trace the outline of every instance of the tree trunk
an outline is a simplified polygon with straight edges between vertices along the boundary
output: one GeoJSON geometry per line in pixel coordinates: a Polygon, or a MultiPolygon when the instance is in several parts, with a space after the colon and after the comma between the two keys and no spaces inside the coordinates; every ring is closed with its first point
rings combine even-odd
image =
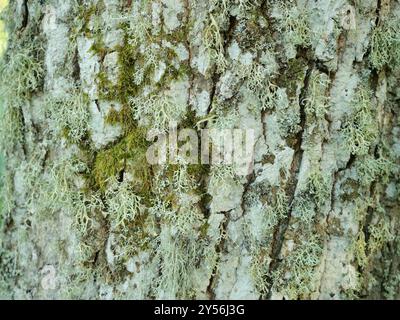
{"type": "Polygon", "coordinates": [[[0,297],[24,299],[183,299],[323,299],[400,298],[399,170],[400,156],[399,84],[400,74],[400,4],[399,0],[321,1],[223,0],[13,0],[4,12],[9,42],[0,67],[2,100],[1,149],[6,161],[3,178],[0,247],[0,297]],[[253,172],[240,176],[231,164],[175,162],[152,166],[145,155],[152,142],[145,138],[150,128],[165,134],[174,120],[180,129],[195,129],[200,138],[202,129],[253,129],[255,135],[253,172]]]}

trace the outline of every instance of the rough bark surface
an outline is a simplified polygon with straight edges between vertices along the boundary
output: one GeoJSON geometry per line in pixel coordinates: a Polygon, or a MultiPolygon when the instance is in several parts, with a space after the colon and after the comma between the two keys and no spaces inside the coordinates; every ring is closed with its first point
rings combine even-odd
{"type": "Polygon", "coordinates": [[[113,299],[195,298],[202,299],[319,299],[400,298],[400,231],[399,175],[400,153],[400,2],[396,0],[300,0],[294,1],[242,0],[12,0],[3,14],[10,41],[0,66],[2,106],[1,149],[6,161],[2,187],[2,204],[0,244],[0,296],[5,298],[40,299],[68,298],[113,299]],[[145,160],[148,128],[166,129],[169,121],[176,120],[180,128],[254,128],[256,135],[254,172],[246,177],[238,176],[230,166],[176,164],[151,167],[145,160]]]}

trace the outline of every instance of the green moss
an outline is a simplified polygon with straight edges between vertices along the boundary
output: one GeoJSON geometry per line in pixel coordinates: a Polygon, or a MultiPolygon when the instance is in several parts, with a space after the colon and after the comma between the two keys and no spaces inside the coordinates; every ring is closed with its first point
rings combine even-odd
{"type": "MultiPolygon", "coordinates": [[[[117,45],[115,49],[118,54],[118,64],[119,72],[118,79],[116,84],[112,83],[108,78],[106,72],[102,70],[98,73],[97,82],[101,98],[106,100],[115,101],[123,103],[126,103],[129,95],[133,95],[137,93],[137,87],[134,83],[133,78],[135,67],[137,51],[136,47],[129,43],[129,37],[125,34],[123,42],[121,45],[117,45]]],[[[96,41],[92,47],[92,51],[100,56],[104,56],[104,45],[103,41],[96,41]]],[[[125,25],[122,23],[121,27],[125,25]]]]}
{"type": "Polygon", "coordinates": [[[95,40],[90,49],[91,52],[99,56],[101,61],[102,60],[103,60],[107,52],[107,49],[105,48],[105,44],[103,39],[101,35],[98,35],[95,39],[95,40]]]}
{"type": "Polygon", "coordinates": [[[83,33],[86,37],[90,37],[92,36],[92,32],[89,27],[89,24],[92,18],[98,11],[98,10],[97,6],[93,4],[89,6],[82,4],[77,7],[76,11],[74,11],[72,16],[69,18],[74,21],[72,22],[73,28],[72,26],[71,34],[75,37],[78,35],[83,33]]]}
{"type": "Polygon", "coordinates": [[[141,128],[136,128],[128,133],[122,140],[113,146],[105,150],[100,151],[96,156],[93,169],[93,175],[95,183],[100,189],[101,191],[105,191],[109,180],[118,176],[126,170],[133,175],[136,182],[135,185],[135,191],[139,194],[147,194],[150,192],[151,178],[151,169],[146,160],[146,153],[149,143],[145,138],[145,131],[141,128]]]}
{"type": "Polygon", "coordinates": [[[365,268],[367,265],[369,260],[367,254],[367,245],[364,232],[360,230],[354,243],[353,246],[354,255],[357,263],[361,268],[365,268]]]}
{"type": "Polygon", "coordinates": [[[201,179],[204,175],[208,175],[210,171],[210,165],[198,164],[190,164],[192,165],[188,165],[188,174],[196,178],[196,180],[197,180],[201,179]]]}
{"type": "Polygon", "coordinates": [[[179,128],[186,129],[188,128],[197,130],[197,124],[201,119],[196,115],[196,111],[191,109],[189,110],[188,110],[185,116],[179,124],[179,128]]]}
{"type": "Polygon", "coordinates": [[[135,84],[135,71],[137,62],[136,58],[136,50],[134,47],[130,46],[126,38],[123,45],[117,47],[116,49],[118,53],[118,59],[119,75],[116,84],[112,83],[107,77],[105,71],[100,71],[97,77],[97,82],[101,98],[106,100],[119,102],[123,104],[127,103],[130,96],[136,96],[139,90],[139,86],[135,84]]]}
{"type": "Polygon", "coordinates": [[[208,230],[210,226],[208,222],[206,222],[202,224],[199,230],[200,236],[202,238],[206,238],[208,231],[208,230]]]}
{"type": "MultiPolygon", "coordinates": [[[[170,82],[188,74],[188,66],[183,63],[177,68],[171,63],[176,57],[175,51],[171,48],[166,47],[161,43],[164,41],[170,41],[175,42],[181,39],[185,39],[184,31],[177,32],[172,35],[163,34],[157,37],[150,37],[149,32],[143,32],[143,38],[138,39],[145,45],[144,50],[137,42],[136,35],[132,34],[131,25],[122,22],[121,27],[125,33],[124,39],[122,45],[118,45],[115,49],[118,54],[118,64],[119,74],[117,83],[113,84],[108,80],[105,72],[99,72],[98,81],[101,97],[107,100],[113,101],[117,101],[124,104],[128,101],[129,97],[133,97],[138,95],[144,86],[152,84],[156,90],[160,90],[166,87],[170,82]],[[166,68],[165,72],[160,80],[155,82],[153,78],[155,69],[162,60],[166,63],[166,68]]],[[[97,42],[93,47],[94,51],[101,55],[105,54],[102,42],[97,42]]]]}
{"type": "Polygon", "coordinates": [[[106,123],[113,125],[121,125],[123,129],[126,134],[130,132],[128,131],[134,130],[137,125],[137,124],[133,117],[132,110],[126,105],[125,105],[118,111],[112,107],[108,113],[105,119],[106,123]]]}
{"type": "Polygon", "coordinates": [[[298,89],[303,86],[306,73],[308,67],[308,63],[306,59],[302,57],[298,57],[298,58],[288,61],[285,67],[281,76],[277,80],[277,85],[283,88],[287,88],[287,94],[290,99],[294,99],[297,97],[298,89]]]}
{"type": "MultiPolygon", "coordinates": [[[[121,123],[126,133],[134,126],[134,120],[141,120],[146,116],[153,120],[152,114],[156,118],[165,106],[170,112],[174,111],[165,95],[164,91],[172,81],[179,79],[188,74],[189,65],[181,62],[177,68],[173,62],[177,55],[173,47],[165,46],[165,41],[173,44],[185,42],[186,38],[185,31],[187,26],[168,35],[163,29],[155,36],[151,31],[152,25],[150,20],[143,13],[150,9],[146,2],[132,4],[131,15],[123,15],[119,17],[121,22],[119,26],[124,33],[123,43],[114,48],[118,55],[117,65],[118,69],[118,76],[115,82],[110,81],[105,70],[101,70],[97,77],[97,83],[101,99],[118,102],[123,106],[122,111],[111,110],[107,117],[107,122],[114,124],[121,123]],[[142,98],[139,105],[144,107],[144,112],[139,112],[132,117],[127,106],[131,104],[132,100],[142,98]],[[159,80],[154,78],[155,71],[163,61],[166,69],[159,80]],[[149,99],[143,98],[143,89],[148,86],[152,88],[153,93],[149,99]],[[158,104],[155,110],[149,110],[151,101],[155,101],[155,96],[164,97],[157,100],[158,104]]],[[[91,49],[99,55],[104,57],[104,45],[100,42],[96,42],[91,49]]]]}

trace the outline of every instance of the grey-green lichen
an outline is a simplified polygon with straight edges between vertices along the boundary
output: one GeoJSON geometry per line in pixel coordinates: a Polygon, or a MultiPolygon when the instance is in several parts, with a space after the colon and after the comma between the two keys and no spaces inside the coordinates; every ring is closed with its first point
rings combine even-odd
{"type": "Polygon", "coordinates": [[[27,99],[29,99],[31,94],[40,89],[43,84],[44,71],[43,62],[43,56],[44,52],[42,40],[35,38],[28,41],[29,38],[25,39],[26,44],[20,43],[21,48],[16,48],[14,54],[4,57],[0,69],[3,76],[1,82],[2,94],[7,104],[11,107],[20,107],[23,102],[27,99]]]}
{"type": "Polygon", "coordinates": [[[344,125],[343,133],[344,133],[346,145],[352,154],[363,155],[368,153],[369,148],[377,137],[377,124],[374,117],[375,113],[373,108],[373,104],[371,96],[371,93],[361,87],[354,97],[353,104],[352,113],[344,125]]]}
{"type": "Polygon", "coordinates": [[[399,22],[398,17],[394,16],[389,16],[378,21],[378,25],[373,29],[371,37],[371,44],[370,61],[373,67],[379,70],[386,66],[390,68],[396,69],[400,63],[400,47],[399,22]]]}
{"type": "MultiPolygon", "coordinates": [[[[397,184],[396,155],[383,145],[382,124],[377,121],[384,98],[374,96],[372,89],[381,81],[373,71],[370,77],[360,76],[363,82],[344,104],[335,103],[331,89],[338,83],[357,83],[359,76],[346,50],[337,73],[318,60],[315,43],[326,43],[321,34],[314,32],[314,13],[297,1],[263,3],[250,0],[227,0],[193,4],[182,1],[135,1],[120,7],[117,0],[79,1],[69,9],[53,7],[56,1],[46,1],[45,20],[70,31],[52,33],[45,27],[49,45],[39,37],[30,42],[13,39],[2,68],[10,77],[0,85],[6,97],[1,149],[9,158],[18,153],[18,160],[10,165],[4,189],[16,196],[16,203],[3,204],[6,223],[15,220],[10,233],[25,241],[30,231],[45,235],[46,226],[62,225],[56,242],[39,235],[35,245],[43,250],[43,259],[59,268],[59,291],[45,291],[41,286],[39,277],[21,280],[20,287],[38,287],[37,297],[100,298],[246,298],[271,297],[303,299],[325,294],[333,281],[319,277],[330,254],[344,255],[334,242],[347,243],[354,260],[347,261],[348,293],[357,298],[368,279],[374,278],[372,270],[377,254],[396,241],[394,224],[397,219],[390,209],[398,207],[394,199],[388,207],[383,193],[390,182],[397,184]],[[257,132],[255,173],[247,177],[236,176],[231,165],[189,165],[182,158],[174,165],[150,166],[144,156],[150,143],[144,138],[150,126],[165,134],[172,119],[180,127],[226,129],[255,127],[257,132]],[[56,34],[69,44],[52,60],[49,46],[54,44],[56,34]],[[352,205],[353,200],[368,197],[367,203],[352,205]]],[[[396,46],[395,24],[381,22],[372,32],[370,59],[374,69],[380,69],[396,61],[396,50],[390,53],[388,46],[396,46]]],[[[15,261],[28,270],[30,248],[13,256],[1,244],[1,289],[8,293],[18,271],[15,261]]],[[[399,279],[391,272],[385,285],[387,296],[393,296],[399,279]]],[[[37,23],[27,25],[27,34],[38,33],[37,23]]],[[[349,43],[358,31],[347,30],[349,43]]],[[[339,54],[344,40],[340,37],[337,44],[339,54]]],[[[339,30],[333,30],[327,37],[339,36],[339,30]]],[[[338,285],[335,291],[347,291],[338,285]]],[[[356,68],[368,68],[360,63],[356,68]]]]}
{"type": "MultiPolygon", "coordinates": [[[[89,112],[88,107],[88,97],[83,93],[76,89],[63,94],[62,97],[50,97],[45,101],[46,107],[45,115],[51,122],[52,130],[60,130],[66,132],[66,136],[74,143],[77,143],[83,139],[88,133],[89,112]]],[[[60,132],[55,132],[55,135],[61,136],[60,132]]]]}
{"type": "Polygon", "coordinates": [[[321,241],[318,236],[310,235],[308,239],[302,243],[298,244],[284,261],[282,269],[280,269],[274,274],[275,284],[277,290],[281,291],[284,296],[290,299],[306,298],[316,291],[315,274],[315,269],[319,264],[322,251],[321,241]]]}

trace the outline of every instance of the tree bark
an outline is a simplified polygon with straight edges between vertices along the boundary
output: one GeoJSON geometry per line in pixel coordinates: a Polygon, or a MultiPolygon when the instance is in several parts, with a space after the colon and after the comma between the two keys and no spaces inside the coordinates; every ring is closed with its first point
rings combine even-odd
{"type": "Polygon", "coordinates": [[[6,161],[3,180],[0,246],[0,297],[16,299],[322,299],[400,299],[399,174],[400,152],[399,84],[400,74],[400,3],[396,0],[347,1],[343,0],[298,1],[248,0],[69,0],[13,0],[4,13],[9,42],[0,67],[2,104],[1,149],[6,161]],[[151,166],[144,157],[151,143],[145,139],[149,129],[167,130],[169,121],[177,121],[178,128],[205,129],[255,129],[254,172],[241,177],[228,165],[180,163],[151,166]]]}

